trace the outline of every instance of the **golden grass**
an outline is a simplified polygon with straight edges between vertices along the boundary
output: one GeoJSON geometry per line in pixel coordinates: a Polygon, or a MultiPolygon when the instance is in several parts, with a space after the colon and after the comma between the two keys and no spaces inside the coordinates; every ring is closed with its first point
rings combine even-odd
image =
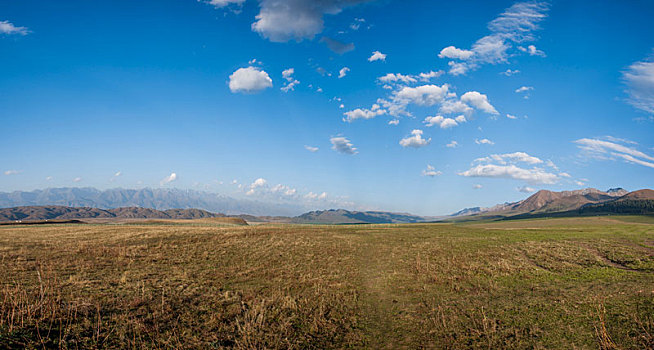
{"type": "Polygon", "coordinates": [[[520,227],[437,224],[335,226],[269,225],[241,226],[151,224],[139,225],[53,225],[0,228],[0,344],[0,348],[297,348],[575,348],[638,349],[654,347],[654,226],[616,221],[603,226],[576,220],[543,225],[537,219],[520,227]]]}

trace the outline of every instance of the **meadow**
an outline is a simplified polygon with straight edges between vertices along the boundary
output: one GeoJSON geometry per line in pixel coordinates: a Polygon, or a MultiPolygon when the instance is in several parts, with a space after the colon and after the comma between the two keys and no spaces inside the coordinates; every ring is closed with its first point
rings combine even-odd
{"type": "Polygon", "coordinates": [[[245,349],[266,348],[317,349],[321,348],[566,349],[654,349],[654,220],[650,217],[589,217],[468,223],[384,225],[272,225],[240,226],[206,221],[189,224],[178,222],[17,226],[0,226],[0,348],[230,348],[245,349]]]}

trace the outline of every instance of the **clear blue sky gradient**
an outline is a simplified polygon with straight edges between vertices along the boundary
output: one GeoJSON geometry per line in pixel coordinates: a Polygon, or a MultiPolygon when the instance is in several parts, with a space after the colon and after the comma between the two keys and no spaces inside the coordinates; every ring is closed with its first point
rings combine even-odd
{"type": "MultiPolygon", "coordinates": [[[[468,206],[487,206],[528,196],[517,188],[563,190],[591,187],[602,189],[619,186],[631,190],[653,187],[654,168],[610,155],[590,154],[574,142],[579,139],[612,140],[606,136],[633,141],[622,144],[653,157],[654,153],[654,115],[630,104],[623,74],[632,64],[650,59],[654,45],[654,1],[552,1],[531,42],[547,56],[525,54],[513,48],[507,62],[484,65],[463,75],[448,74],[448,60],[437,56],[446,46],[468,49],[480,38],[490,33],[487,24],[515,3],[511,1],[374,1],[344,8],[339,14],[325,14],[323,31],[311,39],[272,42],[250,28],[261,8],[257,0],[221,8],[197,1],[0,1],[0,20],[28,28],[26,35],[0,33],[0,191],[76,186],[140,188],[163,186],[204,190],[244,198],[254,179],[265,178],[268,186],[280,184],[296,189],[297,201],[304,201],[306,193],[325,193],[333,201],[315,202],[316,209],[338,206],[410,212],[427,215],[446,214],[468,206]],[[485,94],[500,114],[496,117],[476,110],[464,124],[448,129],[423,124],[424,117],[438,115],[438,107],[410,106],[413,117],[401,117],[397,126],[387,124],[393,117],[385,114],[369,120],[343,121],[343,112],[370,106],[390,94],[376,79],[388,73],[416,74],[441,70],[445,73],[425,84],[446,85],[459,96],[470,90],[485,94]],[[473,167],[477,158],[520,151],[555,163],[559,170],[544,168],[547,172],[570,174],[552,183],[531,183],[513,178],[467,177],[459,174],[473,167]],[[230,74],[252,61],[272,79],[273,87],[254,93],[233,93],[228,86],[230,74]],[[418,128],[432,141],[425,147],[409,148],[398,143],[418,128]],[[330,137],[346,136],[359,151],[353,155],[333,151],[330,137]],[[325,36],[356,45],[354,50],[339,55],[319,40],[325,36]],[[293,91],[283,92],[282,70],[293,67],[298,84],[293,91]],[[368,62],[373,50],[387,54],[386,61],[368,62]],[[429,164],[442,174],[433,177],[421,175],[429,164]],[[522,86],[533,87],[527,99],[515,90],[522,86]],[[160,180],[174,172],[179,178],[162,186],[160,180]],[[349,27],[357,18],[366,19],[357,31],[349,27]],[[493,140],[494,146],[474,143],[483,138],[493,140]],[[344,78],[337,77],[342,66],[351,69],[344,78]],[[510,77],[500,74],[508,69],[521,71],[510,77]],[[452,139],[460,144],[455,148],[445,147],[452,139]],[[320,148],[313,154],[304,145],[320,148]],[[332,76],[319,74],[319,66],[332,76]]],[[[534,165],[516,164],[530,170],[534,165]]]]}

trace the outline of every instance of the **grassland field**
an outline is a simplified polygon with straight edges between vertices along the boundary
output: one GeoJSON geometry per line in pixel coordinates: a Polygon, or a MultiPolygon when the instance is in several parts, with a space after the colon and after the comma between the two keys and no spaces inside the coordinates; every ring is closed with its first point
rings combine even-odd
{"type": "Polygon", "coordinates": [[[451,224],[363,225],[334,226],[320,225],[267,225],[243,226],[199,221],[192,224],[169,222],[117,224],[0,226],[0,348],[93,348],[158,349],[187,348],[286,349],[357,348],[384,349],[413,348],[464,349],[654,349],[654,220],[650,217],[588,217],[451,224]]]}

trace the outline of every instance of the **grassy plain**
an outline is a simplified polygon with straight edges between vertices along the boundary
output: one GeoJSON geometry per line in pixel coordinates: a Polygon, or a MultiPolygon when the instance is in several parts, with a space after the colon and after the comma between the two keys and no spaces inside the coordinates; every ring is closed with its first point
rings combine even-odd
{"type": "Polygon", "coordinates": [[[56,225],[0,227],[0,348],[375,348],[430,348],[635,349],[654,348],[654,226],[650,219],[616,218],[547,219],[485,223],[333,226],[287,225],[227,226],[200,222],[196,224],[56,225]]]}

